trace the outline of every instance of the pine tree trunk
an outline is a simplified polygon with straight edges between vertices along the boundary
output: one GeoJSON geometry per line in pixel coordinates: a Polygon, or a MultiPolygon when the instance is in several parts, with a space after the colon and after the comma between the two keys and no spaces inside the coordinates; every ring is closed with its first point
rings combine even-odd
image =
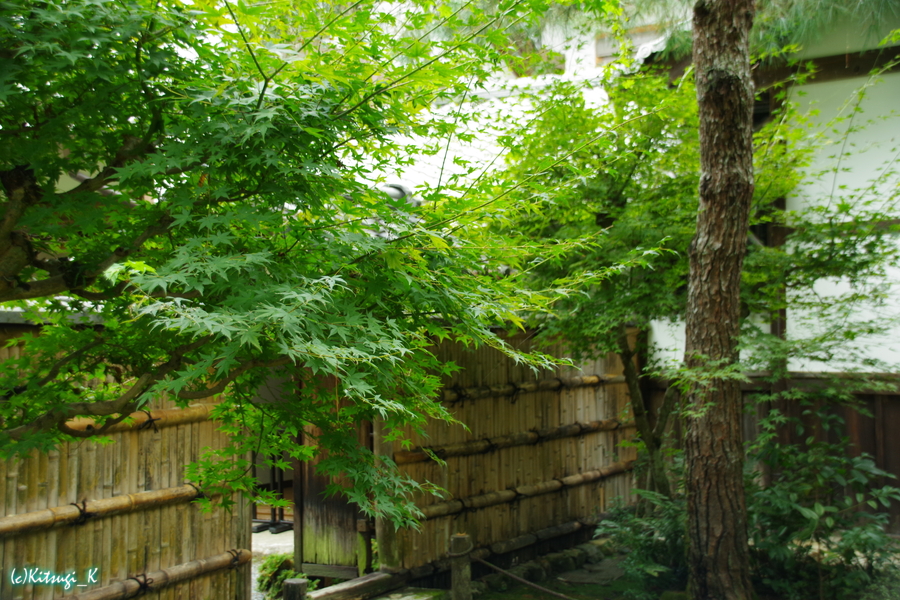
{"type": "MultiPolygon", "coordinates": [[[[696,235],[691,245],[687,325],[686,364],[691,369],[718,370],[736,361],[740,314],[739,294],[753,189],[752,136],[753,87],[749,64],[748,37],[755,8],[753,0],[699,0],[694,7],[693,59],[699,108],[701,153],[700,206],[696,235]]],[[[691,596],[696,600],[749,600],[752,596],[749,568],[746,507],[742,479],[743,459],[740,386],[738,380],[717,377],[695,385],[686,399],[685,447],[690,583],[691,596]]]]}

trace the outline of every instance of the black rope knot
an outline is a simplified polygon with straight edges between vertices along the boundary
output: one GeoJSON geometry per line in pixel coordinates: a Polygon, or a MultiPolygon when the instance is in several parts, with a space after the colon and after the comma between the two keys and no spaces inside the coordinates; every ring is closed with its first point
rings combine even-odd
{"type": "Polygon", "coordinates": [[[128,579],[133,580],[137,582],[139,586],[138,593],[141,594],[154,591],[151,586],[153,579],[146,576],[146,574],[140,574],[133,577],[129,577],[128,579]]]}
{"type": "Polygon", "coordinates": [[[89,519],[97,516],[97,514],[92,512],[88,512],[86,508],[86,499],[83,499],[81,505],[76,502],[70,504],[76,507],[79,511],[79,515],[69,526],[77,526],[86,523],[89,519]]]}
{"type": "Polygon", "coordinates": [[[159,432],[158,426],[154,422],[161,420],[161,417],[153,418],[151,413],[147,410],[140,411],[143,412],[147,415],[148,419],[144,422],[139,425],[137,429],[140,430],[144,430],[152,428],[155,433],[159,432]]]}
{"type": "Polygon", "coordinates": [[[459,385],[460,384],[456,384],[449,389],[456,394],[456,399],[451,402],[451,406],[452,405],[458,402],[462,402],[466,400],[467,396],[466,389],[459,385]]]}
{"type": "Polygon", "coordinates": [[[232,569],[238,566],[240,559],[241,554],[240,550],[232,549],[227,551],[232,557],[231,562],[228,568],[232,569]]]}
{"type": "Polygon", "coordinates": [[[515,404],[519,397],[520,391],[521,393],[522,388],[518,386],[516,382],[509,382],[508,385],[512,387],[513,391],[507,396],[511,404],[515,404]]]}
{"type": "Polygon", "coordinates": [[[197,493],[195,499],[210,499],[202,490],[198,485],[187,481],[187,484],[195,489],[197,493]]]}

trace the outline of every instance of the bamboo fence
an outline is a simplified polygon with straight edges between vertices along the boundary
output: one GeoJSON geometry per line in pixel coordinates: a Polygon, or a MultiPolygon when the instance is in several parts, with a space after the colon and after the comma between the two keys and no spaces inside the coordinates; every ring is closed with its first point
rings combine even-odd
{"type": "MultiPolygon", "coordinates": [[[[443,402],[465,427],[430,422],[424,436],[407,432],[413,448],[396,448],[379,435],[375,435],[375,452],[392,456],[403,472],[421,482],[430,481],[446,490],[449,497],[422,496],[416,499],[424,517],[420,531],[395,531],[389,523],[376,523],[381,565],[392,571],[415,570],[440,560],[446,555],[448,538],[454,533],[469,533],[476,547],[486,548],[512,540],[528,539],[536,533],[569,523],[590,521],[592,516],[605,511],[614,497],[630,502],[631,468],[636,457],[634,448],[621,448],[619,443],[634,436],[634,429],[620,362],[614,354],[550,372],[535,373],[491,348],[469,349],[446,342],[434,350],[442,362],[454,362],[462,368],[453,379],[444,382],[443,402]]],[[[536,350],[531,334],[521,334],[507,340],[520,350],[536,350]]],[[[566,356],[563,346],[540,349],[555,356],[566,356]]]]}
{"type": "MultiPolygon", "coordinates": [[[[223,447],[230,441],[208,417],[214,401],[208,399],[186,409],[175,408],[174,403],[159,399],[153,402],[149,415],[136,412],[130,422],[117,425],[106,437],[111,443],[103,444],[90,440],[68,442],[47,453],[36,453],[0,463],[0,600],[47,600],[83,594],[121,584],[127,590],[144,576],[161,581],[161,572],[174,574],[166,587],[142,595],[152,600],[250,598],[250,565],[205,571],[195,568],[199,561],[208,566],[209,558],[250,546],[250,510],[239,495],[231,512],[220,508],[204,513],[193,501],[199,490],[184,480],[184,466],[200,459],[205,450],[223,447]],[[61,575],[73,573],[80,583],[87,583],[89,570],[94,569],[97,582],[82,588],[32,583],[15,585],[11,576],[14,568],[20,573],[28,567],[61,575]]],[[[21,346],[0,348],[0,361],[20,355],[21,346]]],[[[88,428],[90,421],[80,420],[72,425],[88,428]]],[[[11,336],[0,330],[0,338],[11,336]]]]}

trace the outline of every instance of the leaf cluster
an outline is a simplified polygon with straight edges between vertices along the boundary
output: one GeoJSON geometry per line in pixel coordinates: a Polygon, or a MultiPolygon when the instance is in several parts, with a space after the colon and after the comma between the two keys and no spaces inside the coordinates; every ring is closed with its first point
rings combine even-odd
{"type": "Polygon", "coordinates": [[[212,452],[187,472],[209,492],[252,489],[250,451],[276,464],[330,452],[321,469],[350,479],[346,492],[368,511],[385,511],[399,524],[410,523],[411,511],[398,500],[414,483],[400,478],[356,441],[355,424],[378,419],[391,434],[450,416],[434,398],[441,379],[456,367],[439,363],[429,348],[443,339],[496,346],[519,360],[546,365],[546,357],[520,355],[501,340],[495,327],[520,324],[520,308],[548,301],[541,293],[513,293],[514,282],[492,277],[493,247],[505,245],[497,235],[468,239],[454,234],[459,215],[476,216],[479,202],[466,197],[448,197],[425,211],[417,203],[379,191],[379,176],[411,160],[396,136],[447,135],[455,125],[424,109],[462,94],[497,63],[506,23],[531,17],[540,2],[503,2],[489,9],[418,2],[387,5],[365,1],[326,4],[304,0],[273,4],[124,0],[26,2],[0,1],[0,44],[5,66],[0,78],[0,302],[31,320],[37,332],[10,343],[26,345],[21,357],[0,365],[0,448],[5,456],[53,446],[66,438],[97,435],[158,397],[182,405],[220,394],[215,416],[234,439],[233,446],[212,452]],[[68,425],[80,415],[95,418],[95,429],[85,433],[68,425]]]}

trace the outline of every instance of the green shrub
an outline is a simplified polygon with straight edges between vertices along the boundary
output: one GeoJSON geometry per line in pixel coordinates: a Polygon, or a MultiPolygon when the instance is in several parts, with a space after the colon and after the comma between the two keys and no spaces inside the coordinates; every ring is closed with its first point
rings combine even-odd
{"type": "Polygon", "coordinates": [[[257,581],[257,589],[265,594],[266,600],[274,600],[282,597],[283,582],[287,579],[298,578],[309,579],[308,592],[316,589],[318,581],[307,577],[302,573],[293,570],[293,558],[289,553],[271,555],[265,558],[261,564],[257,581]]]}
{"type": "Polygon", "coordinates": [[[685,544],[686,506],[682,494],[670,499],[660,494],[646,490],[634,490],[643,501],[640,513],[628,507],[619,507],[613,510],[610,518],[600,523],[597,529],[597,536],[608,536],[615,546],[627,552],[621,566],[628,576],[642,585],[626,591],[626,595],[640,600],[657,598],[660,591],[685,588],[687,581],[687,570],[685,544]]]}
{"type": "MultiPolygon", "coordinates": [[[[899,597],[900,579],[896,569],[897,546],[885,531],[889,516],[885,510],[892,501],[900,501],[900,488],[876,485],[880,479],[893,476],[877,467],[869,455],[850,456],[847,438],[832,443],[807,436],[802,444],[782,444],[776,432],[789,427],[803,437],[804,424],[773,410],[760,423],[762,432],[748,447],[745,483],[754,584],[758,593],[788,600],[842,600],[846,598],[885,599],[899,597]],[[765,485],[760,471],[772,474],[765,485]]],[[[642,500],[639,511],[623,508],[614,509],[610,520],[601,523],[596,534],[608,536],[616,546],[629,552],[621,567],[643,586],[628,595],[643,600],[657,597],[661,590],[686,588],[687,576],[685,529],[686,523],[686,502],[680,493],[671,499],[645,490],[635,490],[642,500]]],[[[826,409],[807,409],[802,416],[815,418],[826,436],[831,432],[833,440],[844,422],[826,409]]]]}
{"type": "MultiPolygon", "coordinates": [[[[782,444],[775,431],[790,426],[800,437],[806,433],[802,422],[773,410],[761,422],[762,432],[749,448],[747,465],[758,464],[771,474],[771,481],[764,485],[757,473],[749,473],[746,482],[750,541],[757,587],[790,600],[805,600],[813,589],[818,600],[837,600],[858,595],[888,567],[897,550],[887,533],[888,513],[879,511],[900,499],[900,489],[890,486],[877,486],[878,479],[893,476],[877,467],[871,457],[865,454],[851,457],[847,438],[831,443],[809,435],[802,444],[782,444]]],[[[820,423],[823,435],[838,431],[843,425],[841,418],[824,410],[809,408],[802,413],[820,423]]]]}

